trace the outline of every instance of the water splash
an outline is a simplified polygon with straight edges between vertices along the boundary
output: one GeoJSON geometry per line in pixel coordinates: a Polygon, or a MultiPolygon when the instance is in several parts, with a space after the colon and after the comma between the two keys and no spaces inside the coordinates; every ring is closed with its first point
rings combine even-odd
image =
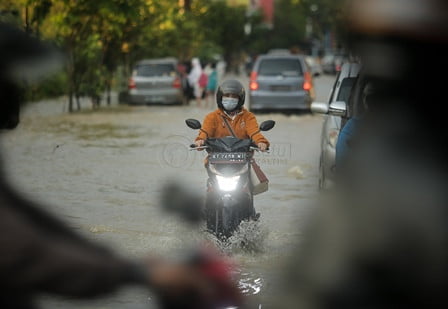
{"type": "Polygon", "coordinates": [[[231,237],[227,238],[219,238],[209,233],[205,233],[205,237],[210,241],[224,253],[230,255],[240,253],[261,253],[265,251],[265,240],[267,239],[268,233],[267,228],[262,225],[260,221],[254,221],[242,221],[231,237]]]}

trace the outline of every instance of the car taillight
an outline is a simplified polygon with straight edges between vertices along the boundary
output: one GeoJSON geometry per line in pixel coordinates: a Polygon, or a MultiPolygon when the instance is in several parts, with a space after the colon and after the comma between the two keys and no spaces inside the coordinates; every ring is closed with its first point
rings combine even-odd
{"type": "Polygon", "coordinates": [[[250,90],[257,90],[259,86],[257,82],[255,81],[251,81],[249,86],[250,88],[250,90]]]}
{"type": "Polygon", "coordinates": [[[128,89],[134,89],[138,88],[136,86],[135,80],[134,82],[133,78],[130,78],[128,82],[128,89]]]}
{"type": "Polygon", "coordinates": [[[310,82],[306,82],[308,81],[304,82],[303,87],[304,90],[309,91],[310,91],[312,87],[310,82]]]}
{"type": "Polygon", "coordinates": [[[179,78],[177,77],[176,77],[173,82],[172,85],[173,88],[181,88],[181,82],[179,78]]]}
{"type": "Polygon", "coordinates": [[[307,91],[310,91],[312,89],[312,85],[311,74],[309,72],[305,72],[304,77],[303,89],[307,91]]]}
{"type": "Polygon", "coordinates": [[[249,86],[250,90],[257,90],[259,87],[257,80],[257,74],[254,70],[252,73],[251,71],[250,77],[250,81],[249,86]]]}

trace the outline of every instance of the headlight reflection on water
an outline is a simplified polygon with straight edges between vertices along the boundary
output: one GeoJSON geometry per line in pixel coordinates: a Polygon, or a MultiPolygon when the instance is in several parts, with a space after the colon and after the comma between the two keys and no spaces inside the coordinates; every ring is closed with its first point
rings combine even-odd
{"type": "Polygon", "coordinates": [[[251,274],[247,273],[242,273],[241,276],[242,278],[239,280],[238,285],[241,291],[244,295],[257,295],[261,290],[263,286],[263,279],[261,278],[255,278],[251,277],[251,274]]]}

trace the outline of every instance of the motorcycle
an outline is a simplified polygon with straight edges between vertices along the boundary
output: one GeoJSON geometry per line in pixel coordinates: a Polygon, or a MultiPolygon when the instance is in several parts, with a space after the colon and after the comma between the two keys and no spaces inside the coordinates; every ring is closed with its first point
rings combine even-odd
{"type": "Polygon", "coordinates": [[[190,145],[191,150],[200,150],[205,149],[208,153],[208,160],[206,167],[208,175],[206,199],[205,204],[205,217],[207,229],[218,237],[224,239],[230,237],[238,227],[243,220],[258,220],[259,214],[256,215],[253,204],[253,184],[250,177],[251,167],[254,152],[259,150],[251,137],[261,131],[267,131],[273,128],[276,123],[272,120],[263,121],[259,126],[260,130],[255,133],[248,139],[241,139],[231,136],[220,138],[210,138],[208,133],[201,128],[201,123],[195,119],[186,119],[187,126],[193,129],[202,130],[207,136],[203,146],[197,148],[195,144],[190,145]]]}

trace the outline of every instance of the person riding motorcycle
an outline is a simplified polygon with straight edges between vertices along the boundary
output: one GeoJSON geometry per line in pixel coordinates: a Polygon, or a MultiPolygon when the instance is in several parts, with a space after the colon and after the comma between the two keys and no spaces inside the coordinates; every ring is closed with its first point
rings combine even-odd
{"type": "MultiPolygon", "coordinates": [[[[228,136],[234,136],[241,139],[246,139],[251,138],[257,146],[260,151],[266,151],[271,143],[261,134],[259,128],[255,115],[243,107],[245,100],[245,89],[239,81],[231,79],[223,82],[217,89],[216,100],[218,108],[206,116],[203,122],[202,128],[195,140],[196,147],[200,147],[204,145],[206,138],[220,138],[228,136]]],[[[255,221],[259,218],[260,214],[253,209],[252,211],[255,221]]],[[[209,164],[206,157],[205,165],[209,164]]],[[[210,179],[206,182],[210,186],[210,179]]]]}
{"type": "Polygon", "coordinates": [[[245,89],[239,81],[235,80],[225,80],[218,88],[216,98],[218,108],[206,116],[203,122],[202,129],[195,140],[196,147],[203,146],[206,138],[219,138],[233,135],[225,123],[227,121],[235,134],[237,138],[243,139],[252,138],[257,146],[262,151],[266,151],[269,146],[269,141],[260,133],[257,121],[255,115],[244,108],[245,96],[245,89]]]}

